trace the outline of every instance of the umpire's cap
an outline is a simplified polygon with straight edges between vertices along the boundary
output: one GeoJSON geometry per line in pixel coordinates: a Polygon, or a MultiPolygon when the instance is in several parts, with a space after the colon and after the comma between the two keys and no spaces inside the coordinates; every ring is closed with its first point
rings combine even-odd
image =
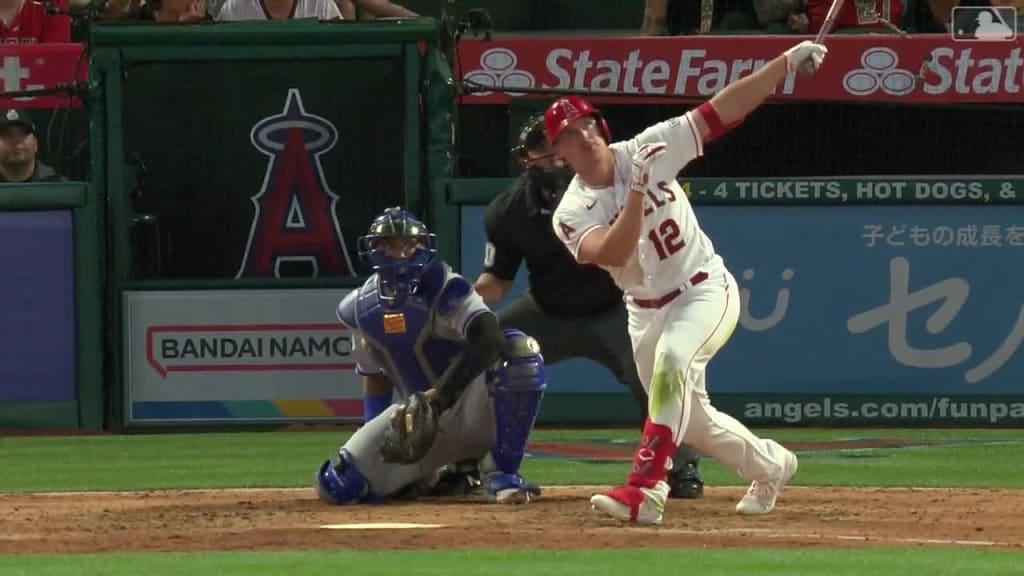
{"type": "Polygon", "coordinates": [[[31,133],[35,133],[35,126],[27,112],[23,110],[15,109],[7,109],[0,118],[0,131],[12,126],[21,126],[31,133]]]}
{"type": "Polygon", "coordinates": [[[542,112],[534,115],[525,121],[520,130],[519,136],[515,146],[512,149],[512,153],[519,157],[525,157],[528,150],[535,150],[539,146],[545,142],[546,138],[544,127],[544,113],[542,112]]]}

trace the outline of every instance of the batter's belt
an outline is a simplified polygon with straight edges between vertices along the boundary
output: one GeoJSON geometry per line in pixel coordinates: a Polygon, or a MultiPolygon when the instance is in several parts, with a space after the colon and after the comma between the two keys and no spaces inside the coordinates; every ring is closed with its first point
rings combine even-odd
{"type": "Polygon", "coordinates": [[[706,280],[709,276],[707,272],[701,271],[692,276],[688,281],[686,286],[678,288],[656,299],[632,299],[632,303],[636,306],[642,308],[657,309],[662,307],[669,303],[679,296],[686,289],[697,285],[706,280]]]}

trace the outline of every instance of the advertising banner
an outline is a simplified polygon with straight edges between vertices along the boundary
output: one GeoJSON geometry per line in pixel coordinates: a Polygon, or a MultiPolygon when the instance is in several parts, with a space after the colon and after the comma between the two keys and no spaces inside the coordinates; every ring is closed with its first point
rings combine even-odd
{"type": "MultiPolygon", "coordinates": [[[[1018,272],[1024,257],[1024,209],[1013,206],[696,206],[697,216],[740,286],[741,314],[736,332],[708,368],[708,390],[722,408],[749,421],[802,423],[825,420],[841,423],[932,422],[1003,424],[1024,423],[1024,352],[1024,276],[1018,272]]],[[[604,368],[585,360],[573,360],[549,370],[551,392],[626,392],[604,368]]],[[[468,275],[478,275],[483,258],[482,206],[463,208],[463,267],[468,275]]],[[[524,271],[510,293],[514,295],[526,285],[524,271]]]]}
{"type": "Polygon", "coordinates": [[[124,323],[124,367],[128,423],[310,421],[349,422],[362,420],[362,379],[355,373],[351,333],[336,320],[335,309],[347,290],[295,290],[153,291],[126,292],[123,297],[124,323]]]}
{"type": "MultiPolygon", "coordinates": [[[[59,84],[70,84],[87,79],[87,59],[83,57],[83,44],[0,44],[0,81],[3,92],[36,90],[55,87],[59,84]]],[[[61,94],[12,98],[0,98],[0,106],[7,108],[45,108],[78,107],[82,105],[79,98],[61,94]]]]}
{"type": "Polygon", "coordinates": [[[680,185],[695,204],[757,204],[780,205],[806,204],[827,205],[858,204],[865,205],[892,204],[915,204],[919,205],[1024,204],[1024,176],[928,176],[893,177],[780,178],[776,179],[679,179],[680,185]]]}
{"type": "MultiPolygon", "coordinates": [[[[462,104],[502,104],[524,96],[523,88],[616,92],[615,96],[588,96],[596,102],[631,103],[709,98],[733,81],[750,73],[798,42],[801,36],[702,36],[597,38],[584,36],[562,37],[504,37],[488,40],[465,38],[458,44],[461,65],[457,67],[460,79],[471,83],[476,93],[463,97],[462,104]]],[[[904,38],[894,35],[830,35],[829,53],[821,69],[813,77],[791,73],[772,97],[778,100],[823,100],[913,103],[994,102],[1019,103],[1024,96],[1024,63],[1022,59],[1023,35],[1005,41],[959,42],[944,34],[925,34],[904,38]]],[[[550,93],[530,96],[551,98],[550,93]]]]}
{"type": "Polygon", "coordinates": [[[63,401],[76,399],[74,272],[71,210],[57,211],[34,211],[0,212],[0,306],[0,401],[63,401]]]}

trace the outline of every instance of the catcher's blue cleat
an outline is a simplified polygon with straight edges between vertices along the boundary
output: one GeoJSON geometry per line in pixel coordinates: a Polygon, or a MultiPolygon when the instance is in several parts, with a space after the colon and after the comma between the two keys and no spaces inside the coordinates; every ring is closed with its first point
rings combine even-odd
{"type": "Polygon", "coordinates": [[[483,479],[484,490],[488,500],[499,503],[508,504],[519,504],[526,503],[541,495],[541,487],[537,484],[526,482],[520,475],[498,472],[487,474],[483,479]]]}

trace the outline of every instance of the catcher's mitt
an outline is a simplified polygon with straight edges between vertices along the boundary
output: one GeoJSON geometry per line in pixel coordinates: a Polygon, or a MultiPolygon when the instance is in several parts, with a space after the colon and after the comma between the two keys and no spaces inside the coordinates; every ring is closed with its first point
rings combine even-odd
{"type": "Polygon", "coordinates": [[[414,394],[392,414],[389,428],[385,434],[384,440],[380,453],[385,462],[405,464],[417,463],[432,446],[438,429],[439,417],[439,409],[426,394],[419,392],[414,394]]]}

